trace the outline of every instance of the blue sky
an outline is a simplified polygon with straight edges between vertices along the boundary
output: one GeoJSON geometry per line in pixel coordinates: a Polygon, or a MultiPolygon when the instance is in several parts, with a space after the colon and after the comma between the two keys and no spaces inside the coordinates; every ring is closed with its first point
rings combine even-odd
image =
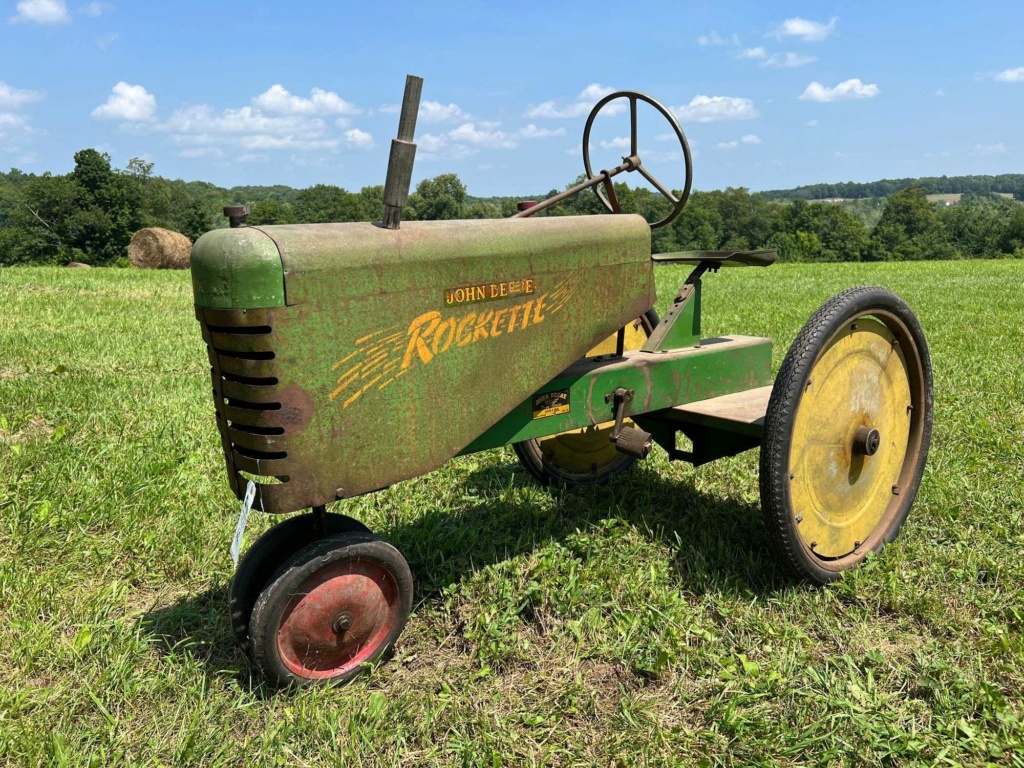
{"type": "MultiPolygon", "coordinates": [[[[313,0],[285,2],[0,0],[0,167],[66,172],[77,149],[93,146],[108,152],[119,168],[136,155],[152,160],[158,174],[221,184],[337,184],[352,189],[383,182],[406,72],[425,77],[415,179],[456,171],[474,195],[535,194],[566,185],[583,169],[579,147],[587,110],[610,89],[636,89],[650,94],[675,111],[694,147],[694,188],[782,188],[808,183],[949,174],[1022,172],[1024,164],[1024,2],[714,2],[589,2],[489,3],[458,0],[377,3],[313,0]]],[[[656,113],[641,113],[641,153],[647,166],[670,187],[682,185],[681,156],[656,113]]],[[[617,164],[628,125],[621,112],[598,119],[591,153],[598,168],[617,164]]]]}

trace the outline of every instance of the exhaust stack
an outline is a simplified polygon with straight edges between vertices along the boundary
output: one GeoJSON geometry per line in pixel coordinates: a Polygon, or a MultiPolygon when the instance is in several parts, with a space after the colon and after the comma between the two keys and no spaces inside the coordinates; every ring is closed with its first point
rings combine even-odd
{"type": "Polygon", "coordinates": [[[413,141],[423,81],[419,76],[407,75],[405,90],[401,111],[397,138],[392,141],[387,175],[384,190],[384,215],[382,224],[384,228],[396,230],[400,227],[402,211],[407,202],[415,156],[416,146],[413,141]]]}

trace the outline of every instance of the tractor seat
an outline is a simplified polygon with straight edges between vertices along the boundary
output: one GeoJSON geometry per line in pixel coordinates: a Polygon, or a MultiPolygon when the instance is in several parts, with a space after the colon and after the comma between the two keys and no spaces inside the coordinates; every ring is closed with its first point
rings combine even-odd
{"type": "Polygon", "coordinates": [[[684,251],[651,255],[652,261],[656,263],[678,263],[703,264],[712,269],[716,269],[721,266],[749,266],[768,267],[777,260],[777,249],[763,249],[761,250],[735,251],[684,251]]]}

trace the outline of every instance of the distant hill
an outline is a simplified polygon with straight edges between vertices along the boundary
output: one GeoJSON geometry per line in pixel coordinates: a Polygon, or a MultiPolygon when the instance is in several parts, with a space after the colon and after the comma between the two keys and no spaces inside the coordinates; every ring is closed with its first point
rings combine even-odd
{"type": "Polygon", "coordinates": [[[847,182],[814,184],[786,190],[772,190],[761,192],[766,198],[778,200],[802,199],[811,200],[834,199],[854,199],[886,197],[915,183],[925,188],[930,194],[960,194],[969,193],[982,194],[1001,193],[1013,195],[1017,200],[1024,200],[1024,174],[1005,174],[996,176],[984,175],[955,176],[891,179],[865,183],[847,182]]]}

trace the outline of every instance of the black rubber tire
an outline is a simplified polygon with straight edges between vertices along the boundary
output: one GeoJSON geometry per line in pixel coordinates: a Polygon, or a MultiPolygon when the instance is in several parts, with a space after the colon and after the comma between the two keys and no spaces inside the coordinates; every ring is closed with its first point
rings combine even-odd
{"type": "MultiPolygon", "coordinates": [[[[230,623],[237,642],[244,651],[249,652],[249,623],[251,614],[259,595],[276,571],[294,554],[322,536],[315,529],[311,512],[286,519],[269,529],[246,550],[240,559],[230,585],[229,594],[229,613],[230,623]]],[[[369,529],[359,521],[341,514],[328,513],[326,517],[326,535],[333,535],[345,533],[370,533],[369,529]]]]}
{"type": "MultiPolygon", "coordinates": [[[[543,455],[537,439],[530,439],[511,445],[519,461],[540,484],[547,486],[565,486],[600,485],[608,482],[633,466],[638,459],[624,454],[619,454],[614,462],[601,468],[596,473],[584,474],[567,473],[543,455]]],[[[659,322],[659,316],[653,307],[641,317],[648,337],[659,322]]]]}
{"type": "Polygon", "coordinates": [[[933,417],[933,384],[932,365],[924,333],[919,321],[903,299],[885,288],[867,286],[847,290],[829,299],[808,321],[788,351],[775,382],[765,417],[760,457],[760,497],[765,522],[777,553],[788,569],[800,579],[822,584],[835,581],[843,572],[859,565],[870,551],[879,551],[897,537],[917,494],[925,466],[931,437],[933,417]],[[902,502],[883,530],[881,524],[858,550],[842,558],[830,559],[816,557],[801,540],[791,507],[789,492],[791,439],[798,406],[813,367],[834,336],[856,318],[874,312],[895,316],[903,325],[900,335],[910,335],[906,342],[914,345],[920,364],[920,376],[910,385],[921,393],[922,413],[915,413],[912,424],[918,435],[917,459],[910,471],[910,481],[900,496],[902,502]]]}
{"type": "Polygon", "coordinates": [[[266,681],[275,686],[341,685],[348,682],[363,672],[362,664],[343,674],[327,678],[311,679],[296,675],[285,664],[278,649],[277,634],[285,610],[300,586],[315,573],[333,564],[347,560],[376,562],[391,574],[398,589],[399,615],[385,639],[364,664],[371,664],[390,651],[403,631],[412,608],[414,582],[407,561],[395,547],[372,534],[360,533],[344,533],[316,541],[293,555],[275,574],[261,594],[254,608],[250,625],[250,642],[254,662],[266,681]]]}

